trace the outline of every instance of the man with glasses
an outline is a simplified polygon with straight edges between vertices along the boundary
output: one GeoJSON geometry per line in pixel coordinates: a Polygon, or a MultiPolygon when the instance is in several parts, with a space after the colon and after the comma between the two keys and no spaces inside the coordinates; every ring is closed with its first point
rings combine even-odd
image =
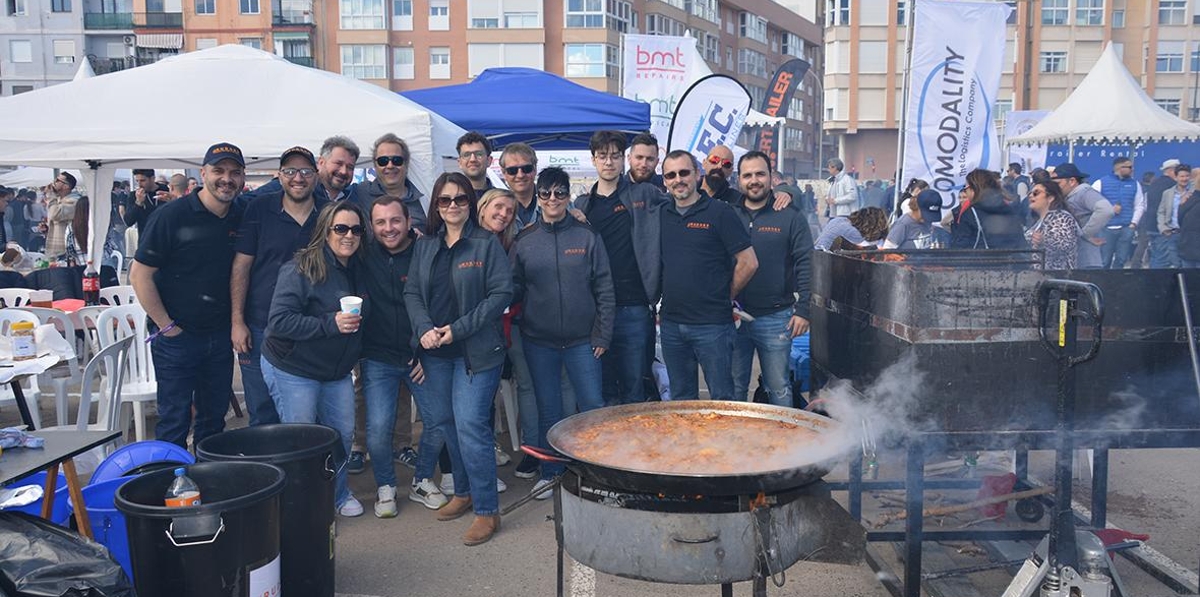
{"type": "Polygon", "coordinates": [[[661,245],[669,249],[662,252],[662,285],[661,338],[663,357],[668,372],[672,399],[697,399],[699,395],[697,365],[702,368],[711,399],[730,400],[734,398],[732,359],[735,332],[732,320],[732,299],[739,294],[758,268],[758,261],[748,232],[729,205],[711,198],[697,189],[698,165],[687,150],[676,150],[667,154],[663,167],[663,177],[673,201],[663,208],[661,216],[661,245]]]}
{"type": "MultiPolygon", "coordinates": [[[[354,182],[355,165],[360,156],[360,149],[354,141],[346,137],[338,135],[327,138],[323,142],[317,162],[317,184],[314,190],[315,197],[331,201],[345,200],[350,201],[357,201],[357,186],[354,182]]],[[[281,192],[283,183],[277,178],[242,196],[241,200],[251,202],[264,194],[281,192]]]]}
{"type": "Polygon", "coordinates": [[[530,224],[536,222],[539,216],[537,203],[535,199],[535,179],[537,171],[537,160],[536,153],[532,147],[523,143],[513,143],[505,146],[500,158],[502,172],[509,188],[514,194],[518,203],[514,217],[519,230],[530,224]]]}
{"type": "Polygon", "coordinates": [[[426,214],[421,202],[423,195],[407,178],[407,172],[411,155],[407,143],[393,133],[386,133],[375,141],[372,148],[373,161],[376,171],[375,179],[357,186],[356,195],[360,205],[367,213],[378,198],[385,196],[401,197],[409,214],[408,221],[417,232],[423,234],[426,220],[426,214]]]}
{"type": "Polygon", "coordinates": [[[318,213],[328,200],[315,198],[317,160],[312,153],[304,147],[293,147],[282,153],[278,178],[282,186],[279,192],[263,194],[247,205],[237,237],[230,281],[232,344],[241,370],[244,393],[251,426],[281,422],[262,375],[260,360],[267,320],[280,268],[311,240],[318,213]]]}
{"type": "Polygon", "coordinates": [[[704,172],[702,188],[711,198],[732,205],[737,204],[740,200],[741,193],[731,184],[731,178],[733,173],[734,157],[731,149],[723,145],[717,145],[710,150],[703,164],[704,172]]]}
{"type": "Polygon", "coordinates": [[[81,195],[74,192],[76,181],[75,177],[67,172],[60,172],[54,181],[45,188],[45,192],[47,211],[47,227],[45,247],[44,253],[52,260],[66,253],[66,231],[74,219],[75,206],[81,195]]]}
{"type": "MultiPolygon", "coordinates": [[[[652,305],[658,302],[661,267],[659,214],[668,197],[649,184],[636,184],[623,175],[626,136],[618,131],[598,131],[591,137],[590,148],[599,179],[589,192],[576,198],[574,207],[582,212],[602,240],[610,263],[616,300],[616,313],[610,346],[602,358],[604,404],[609,405],[643,402],[646,398],[642,379],[646,372],[647,336],[653,326],[652,305]]],[[[657,162],[657,149],[655,145],[654,155],[657,162]]]]}
{"type": "Polygon", "coordinates": [[[458,163],[461,171],[471,183],[476,195],[477,200],[482,197],[483,193],[494,187],[486,174],[492,163],[492,146],[489,140],[479,132],[471,131],[461,136],[457,141],[458,163]]]}
{"type": "Polygon", "coordinates": [[[158,207],[146,225],[129,277],[141,305],[151,321],[149,337],[157,379],[158,415],[156,438],[185,448],[195,408],[194,443],[223,431],[232,383],[230,280],[236,238],[242,217],[241,203],[235,201],[245,182],[245,163],[240,149],[229,143],[219,143],[209,148],[203,160],[202,176],[204,184],[200,190],[158,207]]]}
{"type": "Polygon", "coordinates": [[[1113,172],[1095,181],[1092,186],[1112,204],[1114,215],[1102,232],[1104,243],[1101,247],[1101,267],[1105,269],[1123,269],[1131,257],[1134,249],[1134,238],[1138,222],[1145,211],[1146,201],[1140,183],[1132,176],[1134,165],[1129,157],[1119,157],[1113,160],[1113,172]]]}

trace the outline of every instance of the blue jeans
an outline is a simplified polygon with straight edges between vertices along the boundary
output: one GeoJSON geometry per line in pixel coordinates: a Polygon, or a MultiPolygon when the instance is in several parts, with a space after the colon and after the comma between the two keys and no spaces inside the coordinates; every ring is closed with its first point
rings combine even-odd
{"type": "Polygon", "coordinates": [[[754,322],[742,322],[736,333],[733,363],[734,399],[742,401],[747,400],[754,354],[757,350],[764,385],[772,405],[793,407],[788,374],[792,338],[788,325],[793,310],[789,308],[774,313],[757,316],[754,322]]]}
{"type": "Polygon", "coordinates": [[[262,343],[266,337],[264,328],[248,325],[251,336],[250,352],[238,355],[238,363],[240,367],[244,395],[250,426],[280,423],[279,416],[264,379],[260,363],[262,343]]]}
{"type": "Polygon", "coordinates": [[[336,381],[324,382],[291,374],[275,367],[264,356],[260,361],[264,379],[276,406],[282,423],[316,423],[332,428],[339,433],[343,451],[336,464],[338,472],[335,478],[335,502],[339,507],[351,496],[348,486],[345,462],[350,452],[354,426],[355,410],[353,386],[350,374],[336,381]]]}
{"type": "Polygon", "coordinates": [[[1194,261],[1181,258],[1181,267],[1184,268],[1192,269],[1196,268],[1200,268],[1200,261],[1194,261]]]}
{"type": "Polygon", "coordinates": [[[604,403],[609,406],[614,405],[644,402],[646,398],[643,380],[646,370],[647,338],[647,330],[651,324],[651,313],[648,306],[617,306],[611,343],[607,351],[602,357],[604,403]]]}
{"type": "Polygon", "coordinates": [[[398,409],[399,391],[402,384],[407,385],[417,403],[422,419],[425,423],[418,450],[418,457],[414,478],[418,480],[432,477],[438,454],[444,443],[443,430],[430,424],[423,405],[428,402],[423,398],[424,386],[413,382],[410,376],[411,367],[405,366],[401,367],[373,360],[363,359],[360,363],[362,386],[365,408],[365,424],[366,444],[377,486],[396,485],[393,446],[393,438],[398,409]]]}
{"type": "MultiPolygon", "coordinates": [[[[511,327],[511,345],[506,352],[512,365],[512,376],[517,389],[518,420],[522,442],[531,445],[537,445],[539,420],[538,415],[538,404],[534,391],[533,383],[523,348],[523,340],[520,334],[520,325],[514,321],[511,327]]],[[[567,377],[563,374],[561,387],[565,412],[575,412],[575,395],[567,377]]]]}
{"type": "MultiPolygon", "coordinates": [[[[156,438],[186,448],[188,432],[192,427],[192,413],[195,408],[193,444],[223,431],[232,387],[232,346],[229,327],[210,332],[185,331],[173,337],[159,336],[153,341],[151,349],[157,380],[157,403],[159,419],[155,428],[156,438]]],[[[158,327],[151,325],[150,333],[156,332],[158,327]]]]}
{"type": "MultiPolygon", "coordinates": [[[[561,386],[564,367],[574,392],[580,413],[604,407],[602,391],[602,366],[600,360],[595,357],[590,342],[566,348],[549,347],[540,345],[526,338],[523,346],[532,377],[538,405],[539,432],[537,438],[539,447],[548,449],[547,434],[550,428],[565,417],[574,414],[573,410],[564,410],[561,386]]],[[[543,462],[541,469],[542,479],[551,479],[563,472],[563,463],[543,462]]]]}
{"type": "Polygon", "coordinates": [[[1115,229],[1107,228],[1102,231],[1101,236],[1106,241],[1101,247],[1101,262],[1103,267],[1109,269],[1123,269],[1125,265],[1130,259],[1133,254],[1135,230],[1127,226],[1115,229]]]}
{"type": "Polygon", "coordinates": [[[426,376],[423,393],[430,407],[421,411],[423,416],[427,410],[431,419],[426,421],[426,426],[433,422],[436,427],[443,429],[454,472],[455,496],[471,496],[475,514],[482,516],[496,515],[499,511],[491,406],[498,386],[502,367],[498,366],[484,371],[467,372],[465,358],[447,359],[424,355],[421,360],[426,376]]]}
{"type": "Polygon", "coordinates": [[[1150,268],[1178,268],[1180,265],[1180,258],[1178,252],[1178,242],[1179,234],[1177,232],[1173,234],[1160,234],[1152,236],[1150,240],[1150,268]]]}
{"type": "Polygon", "coordinates": [[[705,381],[712,399],[729,400],[734,398],[732,371],[732,358],[735,330],[732,322],[719,324],[682,324],[664,320],[661,324],[661,342],[664,362],[668,373],[672,400],[695,399],[699,397],[698,366],[703,369],[705,381]]]}

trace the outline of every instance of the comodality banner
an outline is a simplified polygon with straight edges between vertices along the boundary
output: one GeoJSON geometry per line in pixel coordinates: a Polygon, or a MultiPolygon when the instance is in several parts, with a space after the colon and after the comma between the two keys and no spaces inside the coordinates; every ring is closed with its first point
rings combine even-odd
{"type": "MultiPolygon", "coordinates": [[[[792,99],[796,89],[811,66],[806,60],[796,58],[783,63],[776,71],[767,89],[760,111],[772,117],[787,116],[792,99]]],[[[765,126],[759,129],[754,147],[770,156],[772,167],[778,169],[778,153],[781,141],[778,137],[778,128],[765,126]]]]}
{"type": "Polygon", "coordinates": [[[692,85],[681,97],[671,124],[666,146],[668,150],[686,149],[701,161],[715,145],[734,146],[749,112],[752,99],[748,92],[737,80],[727,76],[714,74],[703,78],[692,85]]]}

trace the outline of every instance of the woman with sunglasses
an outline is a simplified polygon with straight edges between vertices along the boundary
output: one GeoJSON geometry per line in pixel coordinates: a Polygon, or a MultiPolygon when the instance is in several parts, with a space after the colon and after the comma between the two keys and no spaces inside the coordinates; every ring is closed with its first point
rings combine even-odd
{"type": "Polygon", "coordinates": [[[1077,222],[1067,209],[1066,199],[1057,183],[1052,180],[1045,180],[1034,184],[1029,195],[1029,205],[1032,215],[1038,219],[1025,234],[1034,250],[1044,250],[1044,270],[1075,270],[1080,229],[1077,222]]]}
{"type": "Polygon", "coordinates": [[[473,510],[476,517],[462,539],[467,546],[485,543],[499,530],[500,522],[491,405],[498,385],[505,354],[501,315],[512,299],[512,275],[504,250],[496,236],[476,224],[476,201],[470,181],[460,173],[444,173],[434,183],[427,235],[417,240],[405,290],[405,300],[413,326],[415,345],[426,376],[425,392],[431,399],[430,415],[445,431],[454,473],[455,497],[436,515],[440,521],[454,520],[473,510]]]}
{"type": "MultiPolygon", "coordinates": [[[[361,316],[369,306],[365,301],[360,314],[342,313],[340,302],[344,296],[360,296],[356,279],[366,220],[358,206],[345,200],[324,206],[319,215],[310,242],[281,268],[270,309],[261,359],[263,377],[283,423],[318,423],[338,430],[344,450],[342,460],[350,453],[355,417],[354,391],[350,373],[360,356],[362,336],[359,332],[361,316]]],[[[339,462],[335,485],[337,511],[344,516],[360,516],[364,508],[349,491],[343,462],[339,462]]]]}
{"type": "MultiPolygon", "coordinates": [[[[562,168],[548,167],[537,176],[536,192],[541,213],[540,220],[520,233],[511,255],[515,299],[524,301],[524,313],[520,329],[521,339],[538,407],[538,447],[549,449],[546,437],[550,427],[571,413],[564,412],[561,382],[564,367],[580,412],[604,407],[600,358],[607,350],[611,340],[616,308],[615,295],[607,252],[599,235],[567,214],[570,197],[570,178],[562,168]]],[[[553,481],[563,470],[562,464],[547,462],[541,466],[541,478],[534,487],[535,492],[553,481]]],[[[552,493],[546,490],[537,497],[546,500],[552,493]]]]}

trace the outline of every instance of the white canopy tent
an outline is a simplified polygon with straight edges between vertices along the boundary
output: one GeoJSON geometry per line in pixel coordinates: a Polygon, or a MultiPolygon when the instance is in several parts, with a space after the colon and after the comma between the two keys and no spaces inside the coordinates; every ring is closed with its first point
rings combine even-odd
{"type": "Polygon", "coordinates": [[[1093,68],[1070,96],[1050,114],[1027,132],[1007,140],[1007,144],[1090,143],[1119,143],[1140,144],[1157,141],[1200,139],[1200,126],[1189,123],[1169,113],[1154,103],[1125,67],[1110,42],[1093,68]]]}
{"type": "MultiPolygon", "coordinates": [[[[53,169],[41,167],[25,167],[0,175],[0,186],[4,186],[18,189],[43,187],[53,182],[55,174],[53,169]]],[[[77,169],[66,170],[78,180],[82,175],[77,169]]]]}
{"type": "MultiPolygon", "coordinates": [[[[408,143],[411,155],[409,179],[428,194],[446,156],[456,156],[455,144],[462,128],[387,89],[336,74],[293,64],[273,54],[238,45],[228,45],[172,57],[151,65],[49,87],[0,100],[0,164],[74,168],[84,172],[80,182],[90,189],[110,189],[116,168],[198,168],[208,146],[218,142],[230,142],[242,148],[249,169],[276,169],[281,151],[299,144],[316,152],[326,137],[344,134],[361,147],[360,165],[370,162],[371,144],[383,133],[394,132],[408,143]]],[[[101,255],[112,200],[107,192],[92,193],[89,254],[101,255]]]]}

